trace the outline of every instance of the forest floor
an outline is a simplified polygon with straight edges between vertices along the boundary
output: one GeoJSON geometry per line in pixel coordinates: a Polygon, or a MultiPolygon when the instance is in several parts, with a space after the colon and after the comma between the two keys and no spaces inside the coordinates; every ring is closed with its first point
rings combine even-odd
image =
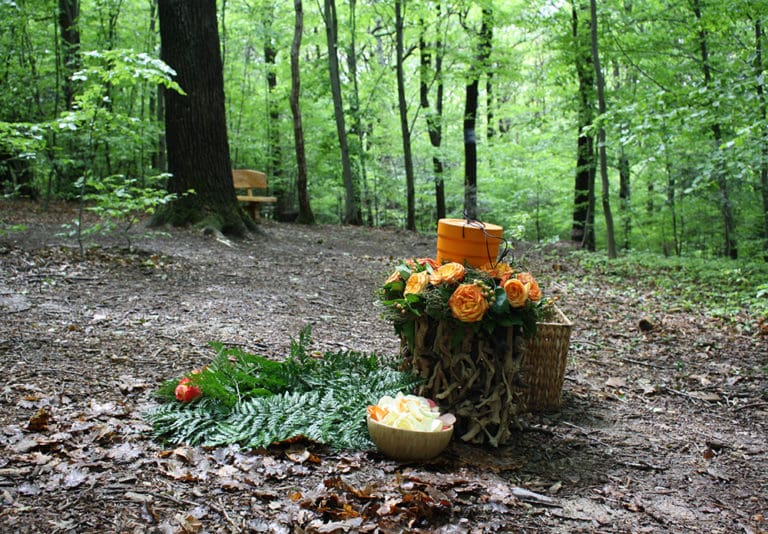
{"type": "Polygon", "coordinates": [[[511,444],[495,449],[455,442],[435,461],[401,465],[374,451],[335,451],[308,443],[251,451],[236,448],[165,447],[149,438],[142,412],[155,405],[158,385],[212,361],[211,340],[282,359],[304,325],[312,324],[312,351],[352,350],[396,354],[400,344],[375,303],[374,292],[399,258],[434,256],[435,237],[390,229],[337,226],[308,227],[264,221],[262,234],[231,242],[188,228],[137,239],[133,253],[113,239],[95,238],[82,258],[73,238],[58,235],[74,217],[74,208],[59,204],[44,212],[36,204],[1,201],[0,222],[27,225],[26,231],[0,233],[0,532],[660,532],[766,532],[768,524],[768,337],[670,303],[653,288],[584,272],[565,245],[540,248],[517,246],[515,259],[537,275],[546,294],[559,294],[559,305],[574,323],[561,412],[524,416],[511,444]]]}

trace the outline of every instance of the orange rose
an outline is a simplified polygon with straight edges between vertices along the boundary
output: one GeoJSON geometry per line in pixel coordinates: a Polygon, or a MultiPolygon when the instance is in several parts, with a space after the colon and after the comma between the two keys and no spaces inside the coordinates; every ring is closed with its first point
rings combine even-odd
{"type": "Polygon", "coordinates": [[[520,280],[516,278],[505,281],[503,287],[506,293],[508,302],[512,308],[519,308],[525,306],[529,291],[529,287],[520,280]]]}
{"type": "Polygon", "coordinates": [[[441,265],[431,276],[429,281],[434,285],[438,285],[442,283],[450,284],[460,282],[464,278],[466,271],[462,264],[455,262],[452,262],[441,265]]]}
{"type": "Polygon", "coordinates": [[[495,267],[488,263],[484,265],[481,269],[489,274],[493,278],[502,282],[503,282],[510,278],[513,273],[512,269],[508,263],[498,262],[495,267]]]}
{"type": "Polygon", "coordinates": [[[405,289],[403,295],[413,294],[418,294],[422,292],[427,286],[429,282],[429,274],[425,271],[421,271],[423,272],[413,273],[407,280],[405,289]]]}
{"type": "Polygon", "coordinates": [[[481,320],[486,312],[489,308],[489,304],[485,297],[483,288],[475,283],[472,284],[460,284],[449,299],[448,304],[451,310],[453,317],[463,322],[477,322],[481,320]]]}
{"type": "Polygon", "coordinates": [[[409,259],[405,260],[405,263],[409,268],[414,269],[420,266],[424,266],[428,265],[435,269],[439,266],[436,261],[430,258],[419,258],[417,259],[409,259]]]}
{"type": "Polygon", "coordinates": [[[536,302],[540,300],[542,296],[540,288],[537,282],[533,276],[527,272],[517,274],[518,279],[528,286],[528,297],[531,301],[536,302]]]}
{"type": "Polygon", "coordinates": [[[385,282],[384,285],[385,285],[398,281],[402,279],[400,274],[398,271],[394,271],[388,278],[385,282]]]}
{"type": "Polygon", "coordinates": [[[428,265],[434,269],[438,269],[438,265],[436,261],[430,258],[419,258],[415,260],[418,264],[423,266],[428,265]]]}

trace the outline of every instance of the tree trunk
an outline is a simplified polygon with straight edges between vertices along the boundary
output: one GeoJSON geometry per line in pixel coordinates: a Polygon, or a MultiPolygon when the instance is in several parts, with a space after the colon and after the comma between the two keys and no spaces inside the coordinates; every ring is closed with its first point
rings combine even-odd
{"type": "MultiPolygon", "coordinates": [[[[496,135],[494,123],[495,119],[494,112],[495,102],[494,104],[493,81],[494,72],[492,70],[488,70],[486,80],[486,138],[490,145],[496,135]]],[[[493,164],[493,158],[491,158],[491,164],[493,164]]]]}
{"type": "MultiPolygon", "coordinates": [[[[738,253],[735,232],[735,221],[730,199],[729,184],[723,156],[720,149],[723,139],[721,127],[719,120],[713,120],[710,126],[714,140],[714,154],[717,159],[713,165],[714,180],[718,186],[720,195],[720,207],[723,219],[724,234],[723,249],[723,254],[733,259],[737,259],[738,253]]],[[[700,0],[693,0],[693,8],[698,27],[699,50],[701,57],[705,88],[708,92],[712,90],[713,81],[708,48],[708,32],[703,26],[700,0]]]]}
{"type": "Polygon", "coordinates": [[[623,239],[622,248],[628,251],[631,247],[632,212],[631,207],[631,184],[630,163],[623,146],[621,146],[618,160],[619,180],[619,189],[620,207],[622,219],[622,233],[623,239]]]}
{"type": "Polygon", "coordinates": [[[493,19],[492,12],[489,8],[483,11],[483,23],[481,31],[481,40],[483,63],[483,70],[486,76],[486,138],[489,143],[495,135],[494,124],[494,110],[493,79],[494,73],[490,61],[493,37],[493,19]]]}
{"type": "Polygon", "coordinates": [[[594,226],[595,180],[596,165],[595,161],[594,140],[591,134],[584,130],[592,125],[594,118],[594,71],[585,32],[580,30],[577,0],[572,1],[572,31],[575,51],[575,64],[579,85],[578,93],[579,97],[577,152],[577,163],[575,177],[575,189],[572,234],[572,241],[588,250],[595,250],[594,226]]]}
{"type": "Polygon", "coordinates": [[[464,212],[465,216],[471,219],[477,219],[477,146],[475,126],[478,103],[478,88],[479,80],[476,79],[466,86],[465,112],[463,124],[464,134],[465,167],[464,194],[464,212]]]}
{"type": "Polygon", "coordinates": [[[410,137],[407,115],[407,105],[405,95],[405,85],[403,67],[404,46],[403,37],[402,0],[395,0],[396,38],[396,71],[399,113],[403,148],[403,153],[406,178],[407,208],[406,229],[416,231],[415,218],[415,197],[414,176],[410,137]]]}
{"type": "Polygon", "coordinates": [[[79,0],[59,0],[59,9],[58,13],[61,36],[62,48],[63,78],[63,91],[66,110],[72,110],[73,108],[75,90],[74,83],[71,78],[72,74],[79,69],[81,65],[80,52],[80,35],[78,27],[78,21],[80,13],[80,4],[79,0]]]}
{"type": "Polygon", "coordinates": [[[275,93],[278,84],[276,59],[277,53],[273,35],[274,30],[272,25],[273,15],[271,2],[263,6],[264,26],[265,32],[263,49],[266,72],[267,88],[267,103],[269,119],[267,126],[268,148],[268,166],[267,173],[270,177],[270,184],[278,200],[275,209],[278,218],[285,212],[292,208],[293,200],[287,193],[289,188],[284,186],[282,179],[282,156],[280,136],[280,116],[279,107],[275,93]]]}
{"type": "Polygon", "coordinates": [[[358,181],[363,198],[358,203],[359,207],[365,206],[367,224],[373,227],[373,215],[371,195],[368,189],[366,166],[366,132],[363,126],[360,108],[360,94],[357,74],[358,70],[356,40],[356,24],[357,20],[356,13],[356,0],[349,0],[350,36],[350,42],[347,52],[348,65],[352,84],[352,101],[350,105],[350,113],[352,117],[351,133],[355,136],[357,141],[355,149],[350,152],[356,156],[358,164],[358,181]]]}
{"type": "MultiPolygon", "coordinates": [[[[671,245],[673,253],[679,256],[681,252],[681,241],[678,222],[677,197],[677,186],[673,169],[668,157],[665,165],[667,176],[667,205],[669,209],[671,219],[672,241],[671,245]]],[[[665,256],[670,255],[670,245],[665,238],[662,243],[662,251],[665,256]]],[[[662,234],[667,233],[663,231],[662,234]]]]}
{"type": "Polygon", "coordinates": [[[162,59],[178,72],[176,79],[187,95],[166,91],[166,109],[165,120],[169,170],[172,175],[168,185],[169,192],[179,195],[177,199],[159,211],[153,222],[157,224],[170,223],[176,225],[204,222],[232,235],[242,235],[247,227],[256,228],[254,224],[238,206],[233,185],[226,124],[222,66],[219,45],[215,0],[201,0],[193,3],[183,0],[160,0],[158,5],[162,48],[162,59]],[[194,190],[194,194],[185,194],[190,190],[194,190]]]}
{"type": "MultiPolygon", "coordinates": [[[[431,145],[434,150],[432,159],[434,176],[436,217],[437,221],[446,217],[445,192],[443,173],[443,162],[439,155],[442,137],[442,119],[444,87],[442,76],[442,64],[444,51],[442,43],[439,37],[440,33],[439,26],[437,32],[438,36],[434,44],[435,65],[434,70],[434,79],[437,85],[436,92],[435,112],[430,109],[428,80],[432,57],[432,53],[426,42],[425,25],[421,20],[421,32],[419,46],[421,62],[420,75],[420,104],[425,113],[428,133],[431,145]]],[[[437,17],[438,25],[441,18],[441,6],[437,3],[437,17]]]]}
{"type": "Polygon", "coordinates": [[[300,101],[300,71],[299,67],[300,55],[300,48],[303,29],[303,9],[302,0],[294,0],[295,18],[294,34],[292,43],[290,60],[291,64],[291,83],[290,106],[293,117],[293,125],[297,170],[297,186],[299,209],[297,222],[305,224],[313,224],[315,221],[311,206],[308,192],[307,167],[300,101]]]}
{"type": "Polygon", "coordinates": [[[330,83],[334,106],[334,113],[341,154],[342,170],[345,193],[345,200],[344,223],[358,225],[362,223],[358,204],[355,184],[352,171],[346,130],[339,72],[337,29],[338,28],[336,12],[335,0],[324,0],[324,15],[326,30],[329,64],[330,83]]]}
{"type": "MultiPolygon", "coordinates": [[[[151,166],[158,172],[167,172],[165,137],[164,131],[161,130],[158,134],[151,156],[151,166]]],[[[149,112],[150,120],[161,122],[164,118],[164,97],[163,93],[164,89],[162,85],[157,85],[156,89],[150,94],[149,107],[149,112]]],[[[149,33],[151,41],[148,52],[154,55],[157,51],[156,35],[157,25],[157,0],[153,0],[150,4],[150,16],[149,33]]]]}
{"type": "MultiPolygon", "coordinates": [[[[617,257],[613,219],[610,205],[608,172],[607,171],[606,137],[605,129],[601,121],[598,131],[598,141],[599,161],[602,193],[601,198],[606,228],[606,233],[608,257],[612,259],[617,257]]],[[[606,109],[604,90],[604,82],[600,65],[597,30],[596,0],[590,0],[591,32],[591,49],[596,80],[598,103],[598,110],[600,117],[605,117],[606,109]]]]}
{"type": "Polygon", "coordinates": [[[760,19],[756,18],[754,23],[755,37],[755,56],[754,60],[755,74],[755,78],[757,82],[756,90],[758,99],[760,122],[761,126],[759,130],[761,161],[759,169],[761,191],[763,207],[763,257],[764,261],[768,262],[768,124],[766,96],[764,86],[762,79],[763,74],[762,43],[764,36],[764,31],[761,26],[760,19]]]}
{"type": "MultiPolygon", "coordinates": [[[[630,162],[623,143],[619,146],[618,166],[619,178],[619,188],[620,210],[622,222],[622,250],[629,250],[631,246],[632,213],[631,206],[631,169],[630,162]]],[[[616,82],[616,91],[619,92],[623,89],[622,76],[622,71],[618,62],[615,62],[613,75],[616,82]]],[[[631,75],[625,76],[629,82],[628,86],[632,92],[632,100],[635,100],[635,89],[636,84],[631,75]]],[[[624,4],[628,14],[631,9],[631,4],[624,4]]],[[[623,127],[630,128],[627,125],[623,127]]]]}
{"type": "Polygon", "coordinates": [[[465,111],[463,124],[464,134],[465,162],[464,202],[465,216],[472,219],[477,219],[477,148],[476,125],[479,95],[479,82],[481,74],[486,71],[492,48],[492,12],[490,8],[484,7],[482,11],[482,20],[478,46],[478,53],[475,61],[471,68],[469,82],[466,87],[465,111]]]}

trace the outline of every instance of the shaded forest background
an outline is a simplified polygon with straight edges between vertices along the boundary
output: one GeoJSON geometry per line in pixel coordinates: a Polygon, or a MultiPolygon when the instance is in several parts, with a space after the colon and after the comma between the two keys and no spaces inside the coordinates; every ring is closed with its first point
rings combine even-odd
{"type": "MultiPolygon", "coordinates": [[[[764,54],[767,2],[742,0],[622,1],[586,2],[580,0],[379,2],[325,0],[304,5],[300,68],[309,196],[318,223],[352,222],[432,231],[440,216],[460,216],[468,209],[480,219],[503,225],[509,238],[543,242],[569,238],[588,248],[610,248],[611,233],[619,249],[652,251],[670,255],[764,259],[768,248],[768,133],[764,54]],[[348,147],[349,177],[344,174],[329,74],[329,24],[338,42],[335,48],[348,147]],[[466,163],[476,153],[476,168],[466,163]]],[[[164,91],[174,90],[174,72],[161,62],[157,0],[18,0],[0,2],[0,157],[0,178],[6,195],[32,196],[43,201],[137,188],[162,194],[167,176],[164,143],[164,91]]],[[[279,198],[273,217],[290,220],[298,212],[297,171],[289,96],[291,91],[291,48],[296,4],[285,0],[223,1],[216,3],[232,167],[260,169],[269,175],[272,192],[279,198]]]]}

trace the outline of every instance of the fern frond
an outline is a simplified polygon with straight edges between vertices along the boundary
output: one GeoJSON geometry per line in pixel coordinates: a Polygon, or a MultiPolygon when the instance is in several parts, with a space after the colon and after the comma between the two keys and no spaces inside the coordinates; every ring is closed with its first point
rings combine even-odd
{"type": "Polygon", "coordinates": [[[292,341],[290,357],[281,363],[248,353],[238,348],[227,348],[219,343],[211,343],[218,355],[202,372],[190,376],[202,389],[204,397],[190,404],[179,403],[169,396],[175,383],[171,380],[164,387],[165,398],[169,401],[145,413],[145,419],[153,425],[153,437],[176,443],[200,444],[213,446],[238,443],[247,447],[263,447],[300,435],[336,448],[369,448],[371,444],[365,424],[366,407],[377,402],[384,395],[394,396],[399,392],[410,392],[421,380],[412,374],[395,370],[395,359],[387,360],[381,356],[350,351],[328,352],[321,358],[313,358],[308,351],[310,330],[308,326],[300,333],[298,341],[292,341]]]}
{"type": "Polygon", "coordinates": [[[214,430],[221,418],[226,416],[227,410],[218,403],[210,399],[204,399],[194,404],[185,404],[177,402],[166,403],[144,413],[145,419],[152,424],[153,428],[152,436],[156,439],[163,439],[174,444],[187,443],[191,445],[197,445],[205,442],[209,433],[214,430]]]}

